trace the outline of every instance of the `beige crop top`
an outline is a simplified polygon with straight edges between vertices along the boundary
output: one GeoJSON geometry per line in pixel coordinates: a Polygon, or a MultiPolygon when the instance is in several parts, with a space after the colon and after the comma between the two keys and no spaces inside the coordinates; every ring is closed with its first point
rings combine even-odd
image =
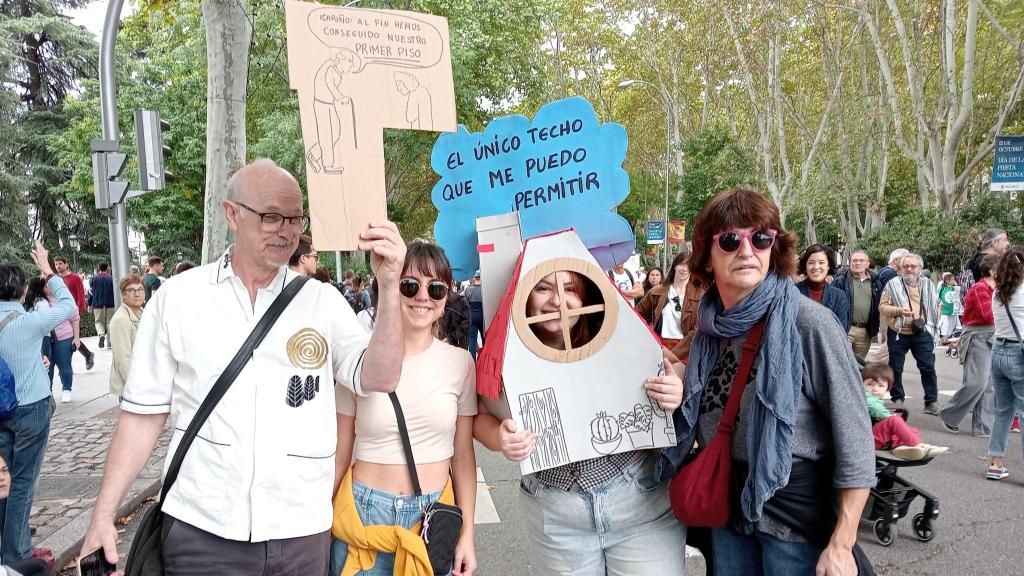
{"type": "MultiPolygon", "coordinates": [[[[454,455],[454,439],[457,416],[473,416],[477,414],[477,403],[474,362],[469,352],[435,339],[427,351],[404,359],[400,381],[396,391],[402,406],[416,462],[420,464],[445,461],[454,455]]],[[[336,385],[337,413],[355,417],[355,440],[353,452],[355,459],[377,464],[406,464],[393,406],[387,394],[370,392],[367,396],[356,396],[350,389],[336,385]]]]}

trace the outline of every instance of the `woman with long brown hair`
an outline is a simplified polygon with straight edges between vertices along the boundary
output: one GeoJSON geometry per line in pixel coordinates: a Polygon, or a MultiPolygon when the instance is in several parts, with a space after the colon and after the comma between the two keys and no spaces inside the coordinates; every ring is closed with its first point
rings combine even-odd
{"type": "Polygon", "coordinates": [[[996,270],[994,299],[992,305],[995,328],[995,341],[992,350],[991,378],[994,390],[994,419],[988,452],[991,461],[985,477],[991,480],[1001,480],[1009,475],[1004,460],[1010,426],[1015,413],[1024,413],[1024,344],[1020,332],[1024,324],[1024,292],[1021,288],[1024,283],[1024,248],[1014,247],[1003,256],[996,270]]]}
{"type": "Polygon", "coordinates": [[[661,284],[650,290],[638,303],[635,310],[647,321],[661,340],[664,347],[672,351],[682,362],[686,362],[690,344],[696,327],[696,313],[703,290],[697,283],[691,281],[689,269],[686,261],[690,253],[685,250],[676,255],[667,274],[661,284]]]}

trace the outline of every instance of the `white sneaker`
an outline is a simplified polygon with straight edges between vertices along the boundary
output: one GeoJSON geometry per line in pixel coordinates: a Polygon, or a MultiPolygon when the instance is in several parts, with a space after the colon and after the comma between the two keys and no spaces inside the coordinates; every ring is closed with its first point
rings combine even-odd
{"type": "Polygon", "coordinates": [[[68,403],[72,402],[72,395],[70,390],[64,390],[62,391],[62,395],[61,402],[64,403],[68,403]]]}

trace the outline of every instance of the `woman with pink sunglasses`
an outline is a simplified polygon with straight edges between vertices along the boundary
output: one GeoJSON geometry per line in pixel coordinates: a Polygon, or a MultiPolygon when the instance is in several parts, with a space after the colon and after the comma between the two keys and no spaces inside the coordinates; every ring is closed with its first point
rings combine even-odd
{"type": "MultiPolygon", "coordinates": [[[[778,209],[763,193],[743,188],[721,191],[706,204],[695,221],[689,269],[694,278],[708,287],[697,312],[697,331],[689,353],[682,406],[674,413],[678,446],[663,450],[657,469],[663,479],[672,478],[691,461],[694,443],[706,450],[714,436],[733,430],[727,449],[732,468],[728,483],[730,517],[724,526],[710,525],[714,571],[717,576],[752,574],[856,575],[854,552],[858,523],[871,486],[875,484],[873,440],[857,365],[842,326],[832,312],[800,294],[789,278],[794,270],[796,235],[782,229],[778,209]],[[719,428],[734,385],[743,392],[733,401],[734,427],[719,428]],[[736,376],[744,356],[753,361],[745,379],[736,376]],[[748,337],[752,338],[749,353],[743,350],[748,337]]],[[[679,512],[689,500],[673,501],[679,512]]]]}

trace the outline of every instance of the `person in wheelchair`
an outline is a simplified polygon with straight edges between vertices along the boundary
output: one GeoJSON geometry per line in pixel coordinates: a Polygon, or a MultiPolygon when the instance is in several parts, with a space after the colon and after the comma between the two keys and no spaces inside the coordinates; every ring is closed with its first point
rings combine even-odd
{"type": "Polygon", "coordinates": [[[869,414],[871,418],[875,450],[889,449],[894,456],[906,460],[918,460],[931,457],[947,451],[947,447],[929,445],[921,442],[919,431],[907,424],[905,411],[901,414],[895,414],[884,406],[883,397],[891,388],[894,378],[892,369],[885,363],[870,363],[862,371],[862,375],[869,414]]]}

